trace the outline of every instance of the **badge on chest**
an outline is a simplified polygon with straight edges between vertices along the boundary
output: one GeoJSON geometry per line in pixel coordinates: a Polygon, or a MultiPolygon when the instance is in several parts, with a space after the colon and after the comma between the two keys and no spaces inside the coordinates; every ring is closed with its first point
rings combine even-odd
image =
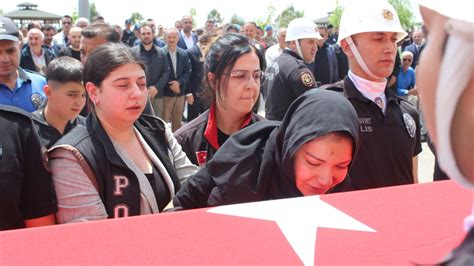
{"type": "Polygon", "coordinates": [[[403,117],[405,126],[410,137],[413,138],[415,137],[416,131],[416,124],[412,116],[407,113],[403,113],[403,117]]]}

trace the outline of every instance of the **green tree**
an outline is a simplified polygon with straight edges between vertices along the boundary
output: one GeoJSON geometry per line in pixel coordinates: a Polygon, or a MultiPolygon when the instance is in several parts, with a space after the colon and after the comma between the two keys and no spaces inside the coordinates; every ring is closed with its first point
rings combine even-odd
{"type": "Polygon", "coordinates": [[[276,12],[276,7],[270,2],[268,6],[265,14],[263,18],[262,17],[258,19],[255,21],[257,25],[263,28],[267,25],[272,24],[274,23],[274,19],[276,12]]]}
{"type": "Polygon", "coordinates": [[[89,6],[90,13],[90,17],[93,18],[97,16],[100,16],[100,14],[97,10],[95,3],[91,3],[89,6]]]}
{"type": "MultiPolygon", "coordinates": [[[[189,12],[189,15],[194,18],[196,17],[197,13],[196,8],[191,8],[189,12]]],[[[194,19],[193,20],[193,28],[196,28],[196,23],[194,19]]]]}
{"type": "Polygon", "coordinates": [[[276,22],[279,26],[280,27],[287,27],[290,21],[291,21],[296,18],[303,17],[304,15],[304,11],[300,11],[296,10],[295,9],[293,5],[291,5],[281,12],[281,14],[276,18],[276,22]]]}
{"type": "Polygon", "coordinates": [[[389,1],[394,7],[399,17],[401,25],[405,30],[410,31],[412,30],[415,23],[414,14],[411,7],[411,3],[410,0],[389,0],[389,1]]]}
{"type": "Polygon", "coordinates": [[[241,17],[235,14],[231,16],[231,18],[229,23],[234,24],[240,25],[241,26],[245,24],[245,20],[241,17]]]}
{"type": "Polygon", "coordinates": [[[142,16],[139,12],[133,12],[130,17],[130,18],[134,24],[137,23],[139,23],[144,20],[143,14],[142,16]]]}
{"type": "Polygon", "coordinates": [[[212,9],[208,14],[207,16],[207,20],[211,20],[215,22],[221,23],[223,20],[222,16],[221,15],[216,9],[212,9]]]}
{"type": "Polygon", "coordinates": [[[337,5],[336,9],[331,13],[329,17],[329,21],[334,27],[338,28],[340,24],[340,20],[344,9],[342,6],[338,5],[337,5]]]}
{"type": "MultiPolygon", "coordinates": [[[[399,17],[401,25],[404,29],[408,31],[412,30],[415,23],[414,14],[412,10],[410,0],[388,0],[394,7],[399,17]]],[[[340,21],[344,8],[338,4],[335,10],[330,16],[329,19],[330,23],[334,25],[335,27],[339,27],[340,21]]]]}
{"type": "Polygon", "coordinates": [[[74,9],[71,16],[72,17],[72,21],[75,22],[79,16],[78,17],[78,13],[77,8],[74,8],[74,9]]]}

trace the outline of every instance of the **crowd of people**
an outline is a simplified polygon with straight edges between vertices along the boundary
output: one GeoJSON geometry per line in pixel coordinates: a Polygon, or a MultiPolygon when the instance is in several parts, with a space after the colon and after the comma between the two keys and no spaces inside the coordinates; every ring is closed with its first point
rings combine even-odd
{"type": "Polygon", "coordinates": [[[0,211],[0,230],[121,217],[227,204],[303,196],[417,183],[418,154],[427,131],[429,144],[437,149],[443,159],[445,173],[438,168],[436,181],[453,175],[463,182],[472,179],[472,151],[464,142],[472,131],[472,123],[464,124],[472,110],[472,21],[449,17],[449,27],[436,27],[434,18],[446,20],[446,15],[429,5],[420,7],[427,26],[411,34],[413,41],[402,27],[395,9],[385,1],[378,1],[370,9],[357,5],[345,8],[338,32],[330,25],[317,26],[308,18],[293,19],[286,28],[277,29],[271,25],[261,28],[251,21],[241,26],[230,24],[217,26],[214,21],[207,21],[202,30],[193,30],[193,17],[184,15],[172,28],[165,29],[150,19],[135,25],[127,18],[124,29],[97,19],[91,23],[82,17],[74,22],[68,14],[62,18],[60,33],[54,27],[34,22],[27,29],[19,28],[9,18],[0,17],[0,211]],[[441,119],[434,100],[441,96],[430,91],[442,85],[452,85],[444,79],[459,77],[459,107],[453,106],[449,118],[452,125],[441,119]],[[441,55],[449,45],[453,49],[465,49],[466,57],[454,62],[462,68],[465,60],[470,62],[466,73],[440,74],[441,55]],[[422,100],[426,126],[422,117],[418,98],[422,100]],[[451,126],[460,125],[458,131],[448,132],[451,126]],[[471,46],[462,46],[465,35],[471,46]],[[445,140],[446,133],[457,137],[445,140]],[[454,149],[449,157],[445,154],[448,149],[454,149]],[[436,76],[444,77],[434,84],[436,76]],[[429,33],[429,42],[423,37],[429,33]]]}

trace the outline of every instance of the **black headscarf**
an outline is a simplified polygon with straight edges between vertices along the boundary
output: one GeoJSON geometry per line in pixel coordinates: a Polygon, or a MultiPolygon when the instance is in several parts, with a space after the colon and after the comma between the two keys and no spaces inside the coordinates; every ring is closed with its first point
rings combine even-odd
{"type": "Polygon", "coordinates": [[[207,206],[230,204],[263,200],[302,196],[301,192],[297,189],[294,177],[293,157],[298,149],[304,144],[314,139],[330,133],[339,131],[346,132],[353,138],[353,160],[358,149],[359,131],[359,126],[356,112],[349,101],[340,93],[313,88],[296,99],[289,108],[282,122],[272,121],[260,121],[232,135],[221,147],[203,169],[188,180],[188,186],[200,187],[192,191],[187,188],[177,195],[175,204],[189,209],[188,205],[194,207],[205,207],[200,204],[192,201],[200,201],[207,200],[207,206]]]}

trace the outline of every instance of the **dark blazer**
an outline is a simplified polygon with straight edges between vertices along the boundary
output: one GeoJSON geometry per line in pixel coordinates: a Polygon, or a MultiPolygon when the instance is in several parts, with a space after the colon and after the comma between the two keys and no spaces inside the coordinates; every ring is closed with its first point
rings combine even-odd
{"type": "MultiPolygon", "coordinates": [[[[39,70],[37,69],[32,57],[31,51],[29,46],[25,46],[22,50],[21,52],[20,61],[20,66],[24,69],[30,70],[35,72],[39,72],[39,70]]],[[[48,49],[48,48],[42,48],[45,58],[46,67],[56,56],[48,49]]]]}
{"type": "MultiPolygon", "coordinates": [[[[179,47],[186,50],[187,49],[192,47],[186,47],[186,43],[183,37],[183,33],[181,31],[179,34],[179,39],[177,45],[179,47]]],[[[196,45],[198,41],[198,37],[197,34],[193,33],[191,33],[192,38],[194,43],[193,46],[197,46],[196,45]]]]}
{"type": "Polygon", "coordinates": [[[170,68],[169,61],[164,50],[156,46],[149,50],[151,51],[146,51],[141,44],[132,48],[131,47],[132,52],[138,54],[146,66],[146,72],[147,86],[156,86],[158,89],[158,93],[156,97],[162,98],[164,93],[164,88],[167,84],[169,79],[170,72],[170,68]]]}
{"type": "Polygon", "coordinates": [[[202,82],[204,73],[203,72],[203,56],[200,48],[197,44],[191,48],[187,50],[188,55],[191,63],[192,69],[191,75],[190,78],[187,88],[188,88],[188,92],[186,93],[192,93],[195,98],[200,96],[198,95],[202,90],[202,82]]]}
{"type": "Polygon", "coordinates": [[[422,48],[422,45],[419,46],[421,47],[417,49],[414,42],[406,47],[404,51],[410,51],[413,55],[413,60],[411,66],[414,70],[415,69],[418,63],[420,52],[422,48]]]}
{"type": "Polygon", "coordinates": [[[180,85],[180,90],[179,94],[175,94],[170,88],[169,83],[166,84],[164,88],[164,96],[171,97],[182,96],[186,93],[188,93],[187,88],[188,83],[190,79],[192,70],[190,61],[186,50],[177,47],[177,60],[176,72],[175,74],[170,54],[169,53],[167,45],[164,49],[170,66],[170,73],[168,82],[170,81],[177,80],[180,85]]]}

